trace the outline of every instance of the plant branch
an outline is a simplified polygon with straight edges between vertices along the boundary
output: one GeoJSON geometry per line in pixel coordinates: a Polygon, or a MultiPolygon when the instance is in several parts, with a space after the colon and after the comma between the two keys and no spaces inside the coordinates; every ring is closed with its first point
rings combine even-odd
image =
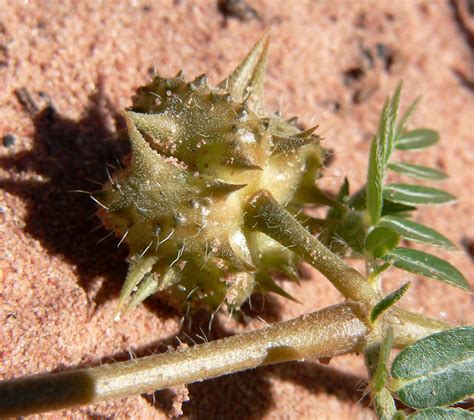
{"type": "Polygon", "coordinates": [[[411,312],[394,306],[387,314],[384,321],[389,325],[393,327],[395,340],[393,341],[396,348],[403,348],[425,337],[441,331],[453,328],[453,325],[447,322],[417,314],[411,312]]]}
{"type": "Polygon", "coordinates": [[[367,281],[364,276],[347,264],[307,231],[300,223],[277,202],[267,190],[259,190],[248,199],[248,203],[245,209],[245,223],[248,228],[259,231],[269,236],[290,249],[321,272],[342,293],[345,298],[371,305],[375,304],[379,298],[367,281]]]}
{"type": "Polygon", "coordinates": [[[190,383],[264,365],[308,358],[330,357],[341,354],[361,351],[369,328],[359,319],[360,305],[353,303],[346,303],[329,307],[320,311],[262,329],[180,350],[129,361],[110,364],[81,370],[35,376],[0,382],[0,417],[25,415],[143,393],[182,384],[190,383]]]}

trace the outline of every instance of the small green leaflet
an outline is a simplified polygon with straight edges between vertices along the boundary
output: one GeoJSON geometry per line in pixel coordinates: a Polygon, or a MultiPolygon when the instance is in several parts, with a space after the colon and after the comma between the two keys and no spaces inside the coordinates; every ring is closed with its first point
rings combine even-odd
{"type": "Polygon", "coordinates": [[[419,179],[440,180],[446,179],[448,176],[447,174],[437,169],[423,166],[409,164],[402,162],[393,162],[388,164],[388,168],[396,172],[415,178],[419,179]]]}
{"type": "Polygon", "coordinates": [[[386,139],[385,164],[386,166],[391,156],[398,132],[396,123],[398,116],[399,105],[400,101],[400,97],[402,86],[402,81],[400,81],[395,91],[393,96],[390,101],[389,111],[390,115],[388,122],[388,130],[385,131],[387,137],[388,134],[388,139],[386,139]]]}
{"type": "Polygon", "coordinates": [[[398,289],[385,297],[373,307],[370,316],[370,320],[373,324],[379,316],[379,315],[399,301],[407,291],[411,285],[409,281],[402,286],[398,289]]]}
{"type": "Polygon", "coordinates": [[[418,96],[410,105],[400,119],[397,128],[397,133],[396,138],[400,137],[400,132],[401,134],[404,130],[407,122],[417,107],[421,99],[421,96],[418,96]]]}
{"type": "Polygon", "coordinates": [[[456,408],[441,408],[430,408],[418,411],[408,416],[407,419],[412,420],[463,420],[474,419],[474,413],[467,410],[456,408]]]}
{"type": "Polygon", "coordinates": [[[371,225],[376,225],[380,219],[382,208],[382,192],[385,176],[387,163],[392,153],[396,135],[396,122],[399,104],[401,88],[401,82],[397,87],[392,99],[387,98],[382,111],[379,124],[378,131],[372,140],[369,158],[369,165],[367,179],[367,208],[371,225]]]}
{"type": "Polygon", "coordinates": [[[386,199],[383,200],[382,216],[393,215],[391,214],[398,215],[402,214],[405,215],[410,214],[410,212],[417,210],[417,208],[413,206],[409,206],[402,204],[396,203],[386,199]]]}
{"type": "Polygon", "coordinates": [[[386,257],[396,267],[412,273],[441,281],[469,291],[469,286],[463,274],[448,262],[425,252],[413,249],[399,247],[391,251],[386,257]]]}
{"type": "Polygon", "coordinates": [[[450,250],[458,249],[451,241],[441,234],[434,230],[428,227],[408,219],[395,216],[384,216],[380,223],[381,226],[388,226],[404,238],[416,242],[424,243],[435,246],[438,246],[450,250]]]}
{"type": "MultiPolygon", "coordinates": [[[[367,203],[367,208],[369,215],[371,224],[373,225],[377,224],[381,216],[382,204],[382,193],[385,174],[385,149],[384,140],[379,133],[372,140],[369,158],[369,164],[367,180],[367,191],[366,195],[367,203]]],[[[387,107],[387,103],[384,108],[383,118],[386,118],[387,107]]]]}
{"type": "Polygon", "coordinates": [[[384,198],[397,203],[408,205],[416,205],[439,204],[451,202],[456,199],[454,196],[447,192],[438,189],[416,185],[400,184],[389,184],[384,187],[383,194],[384,198]]]}
{"type": "Polygon", "coordinates": [[[365,249],[376,258],[381,258],[384,256],[399,244],[400,239],[400,235],[393,230],[389,227],[385,226],[377,226],[368,234],[365,243],[365,249]]]}
{"type": "Polygon", "coordinates": [[[439,135],[436,131],[429,129],[417,129],[404,133],[396,140],[395,147],[400,150],[418,150],[426,148],[436,143],[439,139],[439,135]]]}
{"type": "Polygon", "coordinates": [[[402,402],[410,407],[423,408],[450,405],[462,400],[474,393],[474,327],[460,327],[431,335],[402,350],[393,362],[391,370],[393,380],[391,385],[402,402]]]}

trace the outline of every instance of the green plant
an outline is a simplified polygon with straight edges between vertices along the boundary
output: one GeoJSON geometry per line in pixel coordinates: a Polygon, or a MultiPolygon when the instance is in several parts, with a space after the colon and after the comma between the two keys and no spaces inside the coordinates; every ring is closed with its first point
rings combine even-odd
{"type": "Polygon", "coordinates": [[[132,149],[130,166],[114,175],[104,189],[93,196],[101,205],[100,216],[106,226],[114,230],[130,248],[130,267],[119,303],[122,314],[155,292],[166,290],[182,305],[195,293],[195,301],[214,309],[225,306],[232,312],[253,292],[263,289],[289,296],[272,281],[269,273],[277,271],[294,278],[298,262],[307,261],[327,277],[345,298],[345,302],[299,318],[233,337],[149,357],[87,369],[0,382],[0,415],[22,415],[159,389],[283,361],[328,357],[349,353],[363,353],[369,373],[369,387],[375,411],[381,419],[404,418],[406,414],[396,410],[395,398],[417,410],[410,418],[452,418],[473,416],[468,411],[447,407],[473,394],[474,328],[458,327],[400,309],[396,304],[408,289],[409,283],[384,297],[382,293],[383,273],[392,266],[468,290],[468,285],[462,274],[449,263],[423,251],[398,246],[401,238],[449,249],[456,248],[445,236],[410,219],[418,205],[447,203],[455,198],[442,190],[417,185],[385,184],[386,170],[393,170],[412,177],[437,180],[447,176],[438,170],[391,161],[394,150],[414,150],[429,147],[439,139],[437,133],[429,129],[407,130],[406,124],[418,101],[399,119],[398,114],[401,85],[385,103],[376,136],[372,140],[366,186],[351,194],[348,179],[344,182],[336,199],[328,196],[315,186],[324,153],[312,129],[304,131],[277,115],[266,115],[263,106],[263,78],[268,40],[265,36],[236,70],[215,89],[209,88],[202,77],[188,84],[180,74],[175,79],[155,79],[138,92],[126,117],[132,149]],[[315,203],[329,207],[325,220],[300,215],[305,203],[315,203]],[[345,255],[365,259],[366,277],[343,261],[345,255]],[[392,348],[402,349],[391,365],[389,360],[392,348]],[[318,230],[320,241],[308,230],[318,230]],[[279,173],[286,182],[275,182],[279,173]]]}

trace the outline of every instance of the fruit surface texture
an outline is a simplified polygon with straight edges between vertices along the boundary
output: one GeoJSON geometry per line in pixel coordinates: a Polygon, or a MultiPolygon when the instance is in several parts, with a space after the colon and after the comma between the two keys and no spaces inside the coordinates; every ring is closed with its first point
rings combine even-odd
{"type": "Polygon", "coordinates": [[[216,87],[209,87],[204,75],[188,82],[181,71],[176,77],[167,79],[156,76],[149,84],[138,89],[131,107],[124,113],[132,152],[125,167],[111,176],[109,182],[94,196],[100,204],[99,215],[106,227],[113,230],[118,238],[129,246],[129,269],[119,302],[119,310],[127,311],[152,294],[166,290],[178,304],[199,302],[213,309],[220,307],[237,310],[252,293],[271,291],[290,297],[270,276],[277,271],[293,279],[297,278],[298,257],[278,243],[261,233],[253,232],[244,223],[244,204],[255,191],[266,190],[293,215],[300,212],[319,175],[324,153],[319,144],[320,139],[314,132],[316,127],[304,131],[296,125],[296,119],[285,120],[278,114],[267,114],[264,108],[263,87],[269,36],[264,36],[235,70],[216,87]]]}

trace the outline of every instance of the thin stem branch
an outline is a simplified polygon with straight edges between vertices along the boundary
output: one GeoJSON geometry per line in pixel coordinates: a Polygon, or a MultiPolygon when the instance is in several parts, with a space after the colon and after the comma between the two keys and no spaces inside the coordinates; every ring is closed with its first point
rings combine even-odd
{"type": "Polygon", "coordinates": [[[361,351],[368,331],[367,325],[359,319],[360,306],[353,302],[333,306],[314,313],[258,330],[180,350],[129,361],[116,363],[85,369],[54,374],[40,375],[0,382],[0,417],[25,415],[143,393],[182,384],[190,383],[264,365],[308,358],[330,357],[341,354],[361,351]]]}
{"type": "Polygon", "coordinates": [[[331,281],[334,286],[348,299],[371,305],[375,304],[379,298],[367,281],[364,276],[347,264],[307,231],[298,221],[277,202],[267,190],[261,190],[249,197],[245,212],[245,222],[248,228],[259,231],[269,236],[290,249],[318,270],[331,281]]]}

